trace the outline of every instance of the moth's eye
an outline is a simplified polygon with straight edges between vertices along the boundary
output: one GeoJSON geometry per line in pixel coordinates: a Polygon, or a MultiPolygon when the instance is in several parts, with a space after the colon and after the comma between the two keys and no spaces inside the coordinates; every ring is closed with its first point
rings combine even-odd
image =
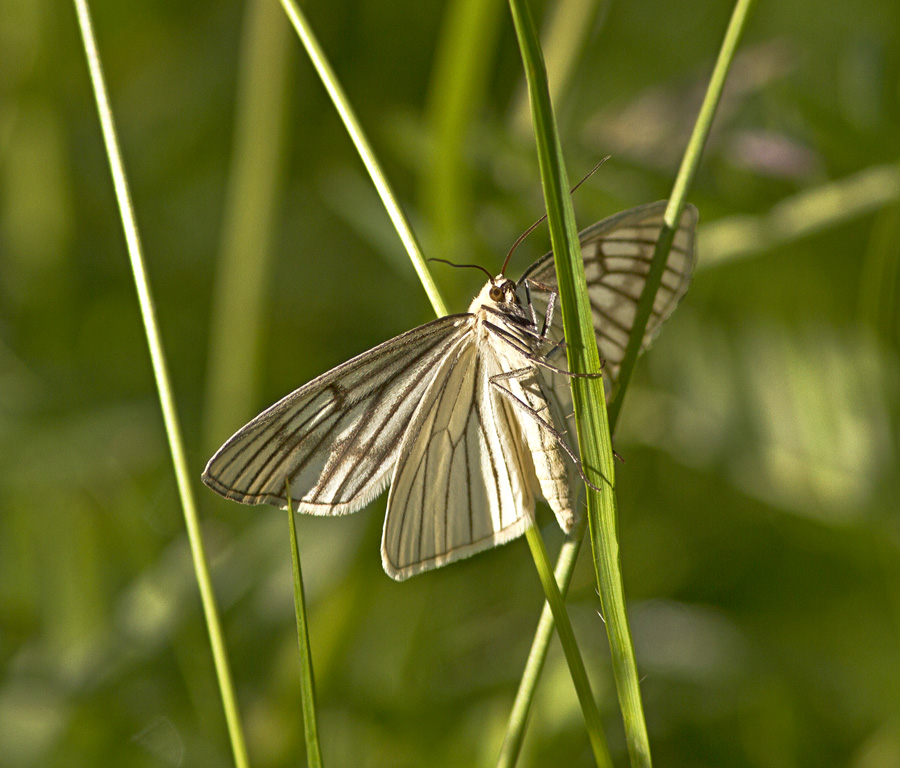
{"type": "Polygon", "coordinates": [[[494,301],[500,301],[503,297],[503,293],[501,289],[496,286],[492,286],[489,292],[489,297],[494,301]]]}

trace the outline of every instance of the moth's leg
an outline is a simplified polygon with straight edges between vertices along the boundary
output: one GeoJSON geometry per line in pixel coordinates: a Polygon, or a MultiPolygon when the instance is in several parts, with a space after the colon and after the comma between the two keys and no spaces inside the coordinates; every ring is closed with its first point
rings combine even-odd
{"type": "Polygon", "coordinates": [[[586,476],[583,470],[583,465],[580,459],[566,441],[563,434],[558,431],[552,424],[542,417],[540,412],[524,401],[506,387],[501,386],[500,382],[525,378],[534,373],[534,369],[530,366],[494,375],[489,378],[490,383],[501,393],[549,433],[569,457],[578,471],[583,481],[592,489],[598,492],[603,490],[594,485],[586,476]]]}
{"type": "MultiPolygon", "coordinates": [[[[622,463],[626,463],[624,457],[620,454],[613,448],[613,457],[622,463]]],[[[563,417],[567,420],[574,417],[574,410],[573,410],[563,417]]]]}
{"type": "Polygon", "coordinates": [[[578,373],[565,370],[551,364],[541,358],[529,355],[528,357],[529,361],[546,369],[554,373],[573,378],[602,378],[602,373],[578,373]]]}
{"type": "MultiPolygon", "coordinates": [[[[544,421],[540,414],[544,408],[538,410],[524,403],[513,392],[501,386],[498,382],[524,379],[534,374],[534,369],[530,367],[523,367],[494,375],[489,378],[490,383],[496,387],[500,392],[514,400],[525,408],[540,421],[541,424],[545,426],[552,432],[555,428],[549,423],[544,421]]],[[[540,388],[540,383],[536,378],[535,380],[540,388]]],[[[545,408],[549,408],[549,404],[545,404],[545,408]]],[[[544,395],[546,400],[546,394],[542,391],[544,395]]]]}
{"type": "MultiPolygon", "coordinates": [[[[542,341],[552,341],[547,334],[552,325],[556,302],[558,295],[558,291],[542,283],[535,281],[530,278],[526,278],[524,283],[535,326],[537,325],[535,309],[531,303],[529,284],[540,290],[549,294],[548,302],[542,327],[539,336],[542,341]]],[[[566,341],[563,339],[554,343],[553,347],[543,356],[548,357],[559,350],[566,348],[566,341]]],[[[601,368],[605,366],[605,359],[601,358],[600,363],[601,368]]]]}
{"type": "Polygon", "coordinates": [[[530,278],[526,278],[525,283],[526,293],[534,320],[535,328],[537,325],[537,320],[535,311],[531,302],[529,287],[531,285],[540,290],[549,294],[548,302],[540,335],[542,339],[547,340],[547,331],[552,325],[552,321],[558,294],[557,290],[549,286],[534,280],[530,278]]]}
{"type": "Polygon", "coordinates": [[[519,343],[505,330],[489,322],[485,322],[485,326],[497,335],[497,337],[515,349],[528,361],[534,364],[556,373],[573,378],[598,378],[602,377],[602,373],[576,373],[564,370],[546,361],[546,357],[555,351],[563,342],[556,343],[548,355],[536,355],[530,350],[524,347],[519,343]]]}
{"type": "MultiPolygon", "coordinates": [[[[545,359],[558,352],[566,348],[566,344],[564,340],[560,340],[554,344],[548,352],[543,355],[545,359]]],[[[605,359],[601,357],[599,361],[601,369],[605,367],[606,363],[605,359]]],[[[570,374],[565,371],[561,371],[562,373],[577,377],[577,374],[570,374]]],[[[590,374],[582,374],[582,376],[590,377],[595,375],[590,374]]],[[[599,373],[595,376],[599,376],[599,373]]]]}
{"type": "Polygon", "coordinates": [[[543,354],[544,359],[548,358],[552,355],[557,353],[562,350],[564,350],[567,346],[564,340],[561,340],[553,344],[549,351],[543,354]]]}
{"type": "Polygon", "coordinates": [[[541,334],[534,320],[525,316],[525,312],[521,315],[511,315],[507,312],[498,310],[488,306],[483,306],[481,310],[498,319],[496,322],[487,321],[492,330],[512,338],[519,344],[526,343],[530,349],[546,340],[541,334]],[[525,336],[529,341],[524,340],[519,336],[525,336]],[[534,345],[530,344],[530,340],[534,340],[534,345]]]}
{"type": "Polygon", "coordinates": [[[547,333],[552,324],[553,316],[558,295],[557,291],[552,291],[549,295],[547,307],[541,331],[542,337],[547,338],[547,333]]]}
{"type": "MultiPolygon", "coordinates": [[[[532,324],[536,329],[537,325],[537,314],[531,297],[531,293],[529,287],[530,280],[526,278],[524,285],[526,297],[526,301],[532,320],[532,324]]],[[[543,336],[543,331],[541,335],[543,336]]]]}
{"type": "Polygon", "coordinates": [[[485,321],[485,326],[499,338],[521,354],[526,357],[532,354],[530,349],[522,344],[515,336],[505,329],[489,321],[485,321]]]}

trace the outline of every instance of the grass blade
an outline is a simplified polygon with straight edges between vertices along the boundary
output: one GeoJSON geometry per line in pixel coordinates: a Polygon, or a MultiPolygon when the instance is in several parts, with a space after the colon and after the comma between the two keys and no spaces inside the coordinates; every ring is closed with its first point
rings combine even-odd
{"type": "Polygon", "coordinates": [[[280,0],[337,110],[357,150],[408,253],[421,282],[437,315],[442,316],[448,314],[446,307],[428,268],[419,244],[377,161],[373,151],[337,78],[306,19],[295,0],[280,0]]]}
{"type": "MultiPolygon", "coordinates": [[[[543,540],[536,526],[530,524],[526,531],[526,537],[549,605],[556,623],[557,630],[584,717],[596,765],[600,768],[612,768],[612,761],[603,731],[599,711],[591,690],[584,665],[564,603],[551,568],[543,540]]],[[[500,758],[500,765],[506,758],[502,751],[500,758]]]]}
{"type": "MultiPolygon", "coordinates": [[[[679,219],[670,213],[681,210],[700,159],[702,148],[708,134],[726,75],[753,0],[739,0],[735,7],[703,105],[682,163],[667,211],[667,221],[673,222],[679,219]]],[[[545,605],[542,612],[513,708],[504,744],[520,747],[527,722],[527,713],[533,700],[536,687],[547,651],[553,620],[549,607],[545,605]]],[[[561,590],[564,594],[569,587],[582,541],[583,527],[564,543],[558,558],[555,572],[561,590]]],[[[614,433],[627,385],[621,384],[615,396],[619,404],[609,412],[609,428],[614,433]]],[[[642,338],[648,314],[644,315],[643,325],[633,327],[631,336],[633,340],[642,338]]],[[[658,246],[653,258],[664,264],[668,249],[667,245],[664,251],[658,246]]],[[[653,295],[642,296],[648,307],[652,307],[653,295]]]]}
{"type": "MultiPolygon", "coordinates": [[[[555,624],[553,611],[549,603],[545,601],[529,654],[508,720],[507,727],[496,768],[511,768],[516,764],[521,748],[527,726],[529,713],[536,689],[546,658],[555,624]]],[[[564,544],[558,557],[554,574],[562,599],[565,599],[583,539],[587,519],[582,518],[578,522],[576,528],[564,544]]]]}
{"type": "Polygon", "coordinates": [[[301,674],[301,698],[305,741],[307,753],[307,762],[310,768],[322,768],[323,764],[318,734],[314,679],[304,592],[299,554],[289,481],[286,481],[286,492],[293,574],[293,580],[301,674]]]}
{"type": "MultiPolygon", "coordinates": [[[[571,90],[577,65],[589,41],[597,37],[610,4],[604,0],[562,0],[548,6],[544,26],[542,49],[546,61],[552,102],[557,103],[571,90]]],[[[518,137],[530,135],[532,122],[527,92],[523,87],[516,97],[514,105],[510,111],[511,117],[510,124],[518,137]]]]}
{"type": "Polygon", "coordinates": [[[138,231],[91,20],[87,0],[74,0],[107,153],[110,165],[149,350],[192,554],[194,569],[199,588],[235,763],[240,768],[248,765],[247,753],[218,613],[216,605],[187,465],[182,436],[171,387],[151,291],[144,263],[138,231]]]}
{"type": "Polygon", "coordinates": [[[665,262],[673,241],[686,201],[686,196],[698,168],[700,160],[738,43],[754,0],[738,0],[726,31],[695,126],[690,138],[675,181],[665,214],[665,223],[657,242],[651,266],[641,298],[636,311],[634,326],[620,367],[617,390],[609,409],[610,419],[614,424],[618,419],[626,391],[638,357],[643,336],[662,277],[665,262]]]}
{"type": "MultiPolygon", "coordinates": [[[[526,75],[552,246],[554,253],[570,370],[579,373],[599,374],[600,366],[578,237],[561,147],[551,106],[545,66],[531,15],[525,0],[509,0],[526,75]]],[[[604,549],[595,561],[603,606],[607,616],[621,633],[620,623],[624,622],[624,600],[621,590],[615,535],[615,508],[613,455],[606,415],[603,385],[601,378],[572,378],[578,438],[585,473],[590,481],[602,489],[599,493],[588,488],[588,505],[594,529],[600,516],[599,506],[607,511],[603,533],[604,549]]],[[[628,735],[630,748],[635,743],[648,751],[645,728],[632,728],[628,735]]],[[[631,652],[629,674],[637,687],[636,670],[631,652]]],[[[591,531],[594,539],[600,539],[600,530],[591,531]]],[[[624,633],[630,644],[626,623],[624,633]]],[[[626,725],[634,722],[626,716],[626,725]]],[[[637,714],[641,715],[638,698],[637,714]]]]}

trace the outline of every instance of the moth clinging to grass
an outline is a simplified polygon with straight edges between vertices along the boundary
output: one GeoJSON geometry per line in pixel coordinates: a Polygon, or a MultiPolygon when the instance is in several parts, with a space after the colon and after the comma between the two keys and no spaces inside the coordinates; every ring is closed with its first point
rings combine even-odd
{"type": "MultiPolygon", "coordinates": [[[[570,532],[576,520],[575,491],[581,470],[570,422],[571,396],[553,255],[549,253],[529,267],[516,283],[501,275],[490,278],[464,314],[446,316],[409,331],[362,354],[307,383],[253,419],[226,442],[207,464],[202,480],[220,495],[244,503],[287,507],[286,481],[294,510],[316,515],[340,515],[360,510],[391,483],[381,547],[384,570],[398,581],[519,537],[533,519],[536,495],[545,498],[564,531],[570,532]]],[[[580,240],[596,337],[607,383],[615,382],[662,223],[666,202],[657,202],[614,215],[581,232],[580,240]]],[[[698,216],[694,206],[684,208],[643,340],[643,350],[686,292],[694,265],[694,234],[698,216]]]]}

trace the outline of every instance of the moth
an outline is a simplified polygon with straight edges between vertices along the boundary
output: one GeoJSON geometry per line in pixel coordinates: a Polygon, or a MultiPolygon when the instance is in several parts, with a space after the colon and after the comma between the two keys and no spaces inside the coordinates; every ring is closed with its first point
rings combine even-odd
{"type": "MultiPolygon", "coordinates": [[[[391,339],[305,384],[254,418],[226,442],[210,460],[201,479],[217,493],[244,504],[270,504],[287,510],[286,480],[294,510],[315,515],[337,516],[360,510],[390,485],[381,551],[385,572],[398,581],[519,537],[533,519],[537,496],[547,501],[563,530],[570,533],[576,521],[575,494],[580,466],[569,423],[572,405],[561,315],[556,306],[557,286],[553,256],[550,252],[529,267],[516,283],[501,274],[489,279],[465,313],[442,317],[391,339]]],[[[602,220],[579,234],[597,343],[607,386],[616,380],[667,205],[664,201],[634,208],[602,220]]],[[[687,290],[694,265],[694,236],[698,215],[694,206],[685,206],[643,340],[644,350],[687,290]]]]}

